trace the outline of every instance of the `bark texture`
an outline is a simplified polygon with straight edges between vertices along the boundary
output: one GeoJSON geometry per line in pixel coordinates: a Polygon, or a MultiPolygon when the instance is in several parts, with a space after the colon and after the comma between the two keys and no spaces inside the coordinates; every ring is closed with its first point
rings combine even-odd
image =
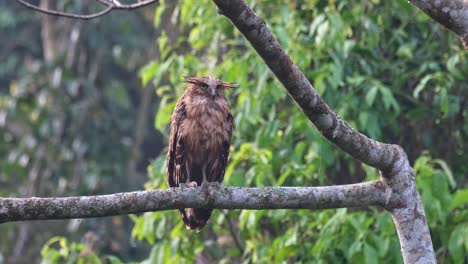
{"type": "Polygon", "coordinates": [[[382,178],[394,192],[402,195],[405,205],[401,208],[389,210],[392,214],[400,240],[401,250],[405,263],[436,263],[435,256],[423,206],[420,199],[415,183],[414,172],[403,149],[397,145],[385,144],[371,139],[356,131],[334,113],[314,89],[310,82],[285,52],[273,35],[262,18],[256,15],[243,0],[213,0],[218,7],[221,14],[225,15],[246,38],[276,76],[309,119],[328,140],[355,158],[380,170],[382,178]]]}
{"type": "Polygon", "coordinates": [[[357,159],[384,172],[390,176],[401,170],[395,162],[402,154],[402,149],[396,145],[386,144],[370,139],[366,136],[355,131],[351,126],[336,115],[314,89],[309,81],[298,67],[292,61],[275,38],[262,18],[258,16],[242,1],[232,1],[214,0],[223,15],[227,16],[232,22],[247,39],[287,90],[290,95],[297,103],[308,118],[327,139],[352,156],[357,159]]]}
{"type": "Polygon", "coordinates": [[[244,209],[260,210],[265,209],[318,209],[333,208],[379,206],[389,209],[404,207],[404,202],[400,197],[381,181],[356,184],[324,187],[277,187],[255,188],[224,188],[217,184],[209,184],[205,187],[192,188],[186,187],[163,190],[142,191],[93,196],[47,198],[0,198],[0,223],[28,220],[62,219],[99,217],[188,208],[244,209]]]}
{"type": "Polygon", "coordinates": [[[461,39],[465,48],[468,49],[468,1],[464,0],[410,0],[410,2],[433,19],[455,33],[460,36],[461,39]]]}
{"type": "MultiPolygon", "coordinates": [[[[42,219],[58,219],[92,217],[186,208],[262,209],[313,209],[372,206],[382,206],[391,213],[399,236],[404,263],[436,263],[435,257],[423,207],[415,183],[414,172],[403,149],[397,145],[387,144],[373,140],[358,132],[334,113],[314,89],[310,82],[284,51],[261,17],[257,16],[243,0],[213,0],[221,13],[230,19],[233,24],[246,38],[276,76],[309,119],[327,139],[355,158],[380,170],[382,181],[362,184],[322,187],[223,188],[214,186],[184,190],[179,188],[166,190],[148,191],[98,196],[58,198],[0,198],[0,222],[42,219]]],[[[409,1],[440,23],[461,36],[466,48],[468,48],[468,2],[458,0],[411,0],[409,1]]],[[[107,8],[99,13],[90,15],[77,15],[43,9],[27,3],[23,0],[16,0],[24,5],[44,13],[83,19],[88,19],[100,16],[114,9],[132,9],[155,2],[155,0],[148,0],[126,5],[118,5],[105,1],[101,1],[107,8]]]]}

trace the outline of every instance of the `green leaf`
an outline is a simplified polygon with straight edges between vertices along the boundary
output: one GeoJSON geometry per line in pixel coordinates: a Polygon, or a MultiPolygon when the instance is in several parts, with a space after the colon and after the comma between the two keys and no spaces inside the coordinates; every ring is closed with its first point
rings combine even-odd
{"type": "Polygon", "coordinates": [[[418,98],[420,93],[423,91],[427,84],[432,78],[433,80],[433,75],[431,74],[427,74],[429,75],[424,76],[421,80],[416,87],[413,92],[413,97],[418,98]]]}
{"type": "Polygon", "coordinates": [[[51,247],[52,244],[59,242],[59,245],[66,243],[66,238],[58,236],[56,236],[48,240],[41,250],[41,255],[43,259],[42,262],[44,264],[54,264],[59,262],[59,261],[62,257],[60,250],[61,249],[57,250],[56,249],[51,247]]]}
{"type": "Polygon", "coordinates": [[[464,223],[465,224],[458,225],[453,231],[450,236],[448,247],[449,252],[454,261],[454,263],[462,263],[464,258],[466,257],[466,253],[468,253],[468,224],[464,223]]]}
{"type": "Polygon", "coordinates": [[[155,231],[154,227],[155,219],[154,213],[146,213],[143,215],[144,223],[142,233],[144,234],[146,239],[151,245],[155,243],[155,231]]]}
{"type": "Polygon", "coordinates": [[[455,193],[451,203],[450,208],[452,210],[456,208],[463,207],[467,205],[468,205],[468,188],[464,188],[466,189],[457,190],[457,192],[455,193]]]}
{"type": "Polygon", "coordinates": [[[173,110],[175,107],[176,103],[175,101],[171,102],[170,103],[168,97],[163,97],[160,103],[160,105],[155,117],[155,128],[159,130],[159,131],[164,134],[168,134],[167,133],[165,129],[170,120],[173,110]]]}
{"type": "Polygon", "coordinates": [[[391,107],[395,110],[396,113],[399,113],[400,107],[399,109],[399,105],[390,89],[386,88],[388,87],[381,86],[379,88],[382,95],[382,99],[384,103],[384,105],[387,110],[391,107]]]}
{"type": "Polygon", "coordinates": [[[163,60],[171,49],[170,45],[168,45],[169,39],[164,31],[158,38],[157,41],[161,55],[161,58],[163,58],[163,60]]]}
{"type": "Polygon", "coordinates": [[[442,88],[440,94],[440,108],[442,113],[447,114],[449,109],[449,101],[447,91],[447,89],[442,88]]]}
{"type": "Polygon", "coordinates": [[[143,231],[144,225],[144,221],[143,217],[138,217],[134,215],[131,216],[131,217],[135,224],[132,230],[132,232],[131,236],[134,237],[135,237],[140,240],[143,239],[144,234],[143,231]]]}
{"type": "Polygon", "coordinates": [[[142,80],[142,85],[145,86],[146,86],[149,81],[153,78],[157,70],[159,69],[160,65],[157,61],[154,61],[145,66],[140,70],[140,76],[142,80]]]}
{"type": "MultiPolygon", "coordinates": [[[[121,261],[118,257],[109,255],[107,256],[106,257],[106,258],[109,262],[111,264],[123,264],[125,263],[121,261]]],[[[106,263],[108,263],[107,261],[106,263]]]]}
{"type": "Polygon", "coordinates": [[[359,239],[355,239],[355,240],[348,249],[346,253],[347,253],[347,255],[348,259],[352,260],[354,255],[361,253],[362,251],[363,244],[361,240],[359,239]]]}
{"type": "Polygon", "coordinates": [[[447,177],[449,184],[451,188],[455,188],[456,187],[456,183],[451,170],[450,169],[448,165],[444,160],[438,159],[434,159],[434,162],[439,165],[442,169],[444,173],[447,177]]]}
{"type": "Polygon", "coordinates": [[[412,58],[413,56],[413,45],[409,44],[405,44],[399,47],[396,54],[400,57],[407,58],[412,58]]]}
{"type": "Polygon", "coordinates": [[[366,95],[365,100],[366,98],[366,103],[370,106],[372,106],[376,96],[379,89],[377,86],[373,86],[370,90],[366,95]]]}
{"type": "Polygon", "coordinates": [[[159,28],[161,22],[162,16],[163,13],[166,8],[166,6],[165,1],[160,1],[156,8],[155,14],[154,15],[154,19],[153,23],[156,28],[159,28]]]}
{"type": "Polygon", "coordinates": [[[158,61],[154,61],[144,67],[140,70],[140,76],[142,80],[142,86],[146,86],[149,81],[153,80],[154,85],[157,86],[159,83],[162,77],[166,72],[169,67],[172,63],[173,61],[173,57],[168,57],[162,64],[158,61]]]}
{"type": "Polygon", "coordinates": [[[276,185],[278,186],[282,186],[286,180],[287,180],[288,176],[292,174],[292,171],[290,170],[285,171],[282,175],[281,173],[281,175],[278,179],[276,185]]]}
{"type": "Polygon", "coordinates": [[[465,76],[462,73],[456,66],[460,61],[460,55],[458,54],[456,54],[452,56],[447,60],[447,68],[450,73],[457,78],[461,80],[465,80],[465,76]]]}
{"type": "Polygon", "coordinates": [[[371,264],[375,263],[379,263],[378,255],[376,250],[370,245],[366,243],[364,245],[364,251],[365,263],[371,264]]]}

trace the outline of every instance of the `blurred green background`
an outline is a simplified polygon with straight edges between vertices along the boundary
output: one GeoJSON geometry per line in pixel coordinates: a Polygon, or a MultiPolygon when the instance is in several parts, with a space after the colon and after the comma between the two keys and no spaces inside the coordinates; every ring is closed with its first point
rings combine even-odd
{"type": "MultiPolygon", "coordinates": [[[[0,196],[15,197],[89,195],[146,189],[165,188],[165,156],[170,115],[185,86],[181,77],[211,74],[238,85],[228,94],[236,124],[228,167],[223,186],[312,186],[354,183],[378,178],[377,171],[350,158],[321,137],[296,106],[256,53],[226,18],[217,14],[215,5],[209,0],[163,1],[158,5],[127,12],[117,11],[95,20],[83,21],[41,15],[12,1],[0,1],[0,196]]],[[[356,129],[377,140],[402,145],[417,173],[417,184],[422,196],[438,261],[442,263],[467,263],[468,241],[468,57],[457,37],[405,1],[355,1],[293,1],[247,1],[264,18],[279,41],[333,109],[356,129]]],[[[390,214],[375,208],[315,211],[299,210],[239,211],[216,210],[207,226],[200,232],[187,232],[176,210],[140,215],[64,221],[17,222],[0,225],[0,263],[188,263],[402,263],[398,240],[390,214]]],[[[93,1],[41,0],[30,2],[72,12],[89,13],[98,9],[93,1]]]]}

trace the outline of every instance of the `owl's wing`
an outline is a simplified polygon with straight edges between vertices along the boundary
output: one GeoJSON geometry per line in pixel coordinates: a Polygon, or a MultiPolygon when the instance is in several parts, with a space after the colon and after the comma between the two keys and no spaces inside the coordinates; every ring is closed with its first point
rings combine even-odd
{"type": "Polygon", "coordinates": [[[181,136],[180,131],[180,126],[182,122],[186,119],[186,107],[185,103],[181,100],[179,100],[173,113],[171,119],[171,128],[169,144],[169,148],[167,156],[167,182],[170,187],[177,187],[181,183],[185,183],[187,175],[186,176],[185,163],[186,165],[185,158],[186,160],[184,149],[185,138],[181,136]]]}
{"type": "Polygon", "coordinates": [[[229,112],[228,112],[226,121],[226,125],[225,127],[228,137],[223,139],[223,144],[221,152],[221,156],[219,162],[219,173],[218,173],[214,175],[219,175],[218,183],[223,181],[228,159],[230,148],[231,142],[232,132],[234,125],[233,117],[231,113],[229,112]]]}

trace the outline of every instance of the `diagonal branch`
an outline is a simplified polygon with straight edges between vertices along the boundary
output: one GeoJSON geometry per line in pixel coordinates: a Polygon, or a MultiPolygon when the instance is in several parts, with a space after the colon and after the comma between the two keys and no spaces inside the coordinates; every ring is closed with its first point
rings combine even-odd
{"type": "Polygon", "coordinates": [[[29,8],[42,13],[50,15],[65,17],[70,18],[87,20],[102,16],[110,12],[110,11],[119,9],[122,10],[130,10],[135,9],[156,3],[159,1],[157,0],[149,0],[139,1],[135,3],[131,4],[122,4],[116,0],[94,0],[97,2],[106,7],[102,10],[96,13],[84,15],[47,9],[34,5],[29,2],[25,0],[15,0],[19,3],[29,8]]]}
{"type": "Polygon", "coordinates": [[[220,10],[222,14],[229,18],[234,25],[247,39],[287,90],[290,95],[298,104],[308,118],[327,139],[355,158],[384,172],[384,176],[392,176],[400,171],[401,162],[396,162],[407,158],[400,146],[385,144],[374,140],[356,131],[347,123],[334,113],[316,91],[309,81],[298,67],[285,52],[271,32],[263,19],[255,14],[244,1],[240,0],[229,1],[225,0],[213,0],[220,10]]]}
{"type": "Polygon", "coordinates": [[[383,182],[377,181],[357,184],[325,187],[276,187],[254,188],[223,188],[216,184],[209,184],[205,187],[193,188],[173,188],[164,190],[143,191],[92,196],[49,198],[0,198],[0,223],[15,221],[32,220],[84,218],[119,215],[186,208],[246,209],[260,210],[265,209],[316,209],[354,207],[379,206],[389,209],[403,207],[404,203],[397,193],[393,193],[383,182]]]}
{"type": "Polygon", "coordinates": [[[459,35],[463,43],[464,47],[468,50],[468,1],[464,0],[410,0],[410,2],[433,19],[458,35],[459,35]]]}
{"type": "Polygon", "coordinates": [[[435,256],[423,206],[415,182],[414,171],[410,165],[406,155],[402,148],[396,145],[385,144],[371,139],[353,129],[333,112],[315,90],[309,81],[282,48],[269,29],[265,22],[250,9],[243,0],[213,0],[220,10],[246,38],[281,82],[291,96],[298,104],[309,119],[327,139],[355,158],[380,170],[384,181],[395,192],[400,194],[405,203],[404,207],[389,210],[392,215],[399,238],[402,255],[405,263],[436,263],[435,256]]]}
{"type": "MultiPolygon", "coordinates": [[[[261,17],[257,16],[243,0],[213,0],[222,14],[228,17],[251,44],[310,120],[327,139],[355,158],[380,170],[383,177],[382,181],[352,185],[319,187],[237,188],[206,187],[189,189],[185,188],[84,197],[54,198],[0,198],[0,222],[42,219],[58,219],[96,217],[152,211],[186,208],[265,209],[317,209],[347,207],[382,206],[391,213],[399,236],[402,253],[405,263],[436,263],[435,257],[423,207],[415,184],[414,173],[402,148],[396,145],[386,144],[373,140],[358,132],[334,113],[314,89],[310,82],[281,47],[261,17]]],[[[135,4],[123,5],[116,0],[95,0],[111,9],[132,9],[155,2],[155,0],[141,1],[135,4]]],[[[460,12],[450,12],[451,17],[457,17],[459,23],[466,24],[466,3],[460,12]]],[[[447,25],[456,32],[463,32],[451,22],[447,25]]],[[[79,18],[84,18],[77,15],[71,16],[59,13],[53,14],[79,18]]],[[[453,0],[445,0],[451,3],[461,3],[453,0]]],[[[426,3],[433,0],[422,0],[426,3]]],[[[24,0],[16,0],[24,4],[24,0]]],[[[461,35],[466,39],[467,35],[461,35]]]]}
{"type": "Polygon", "coordinates": [[[19,3],[29,8],[42,13],[50,15],[65,17],[78,19],[82,19],[86,20],[102,16],[110,12],[113,8],[111,5],[107,5],[107,7],[101,11],[92,14],[86,15],[82,15],[71,13],[45,9],[38,6],[32,4],[24,0],[15,0],[19,3]]]}

